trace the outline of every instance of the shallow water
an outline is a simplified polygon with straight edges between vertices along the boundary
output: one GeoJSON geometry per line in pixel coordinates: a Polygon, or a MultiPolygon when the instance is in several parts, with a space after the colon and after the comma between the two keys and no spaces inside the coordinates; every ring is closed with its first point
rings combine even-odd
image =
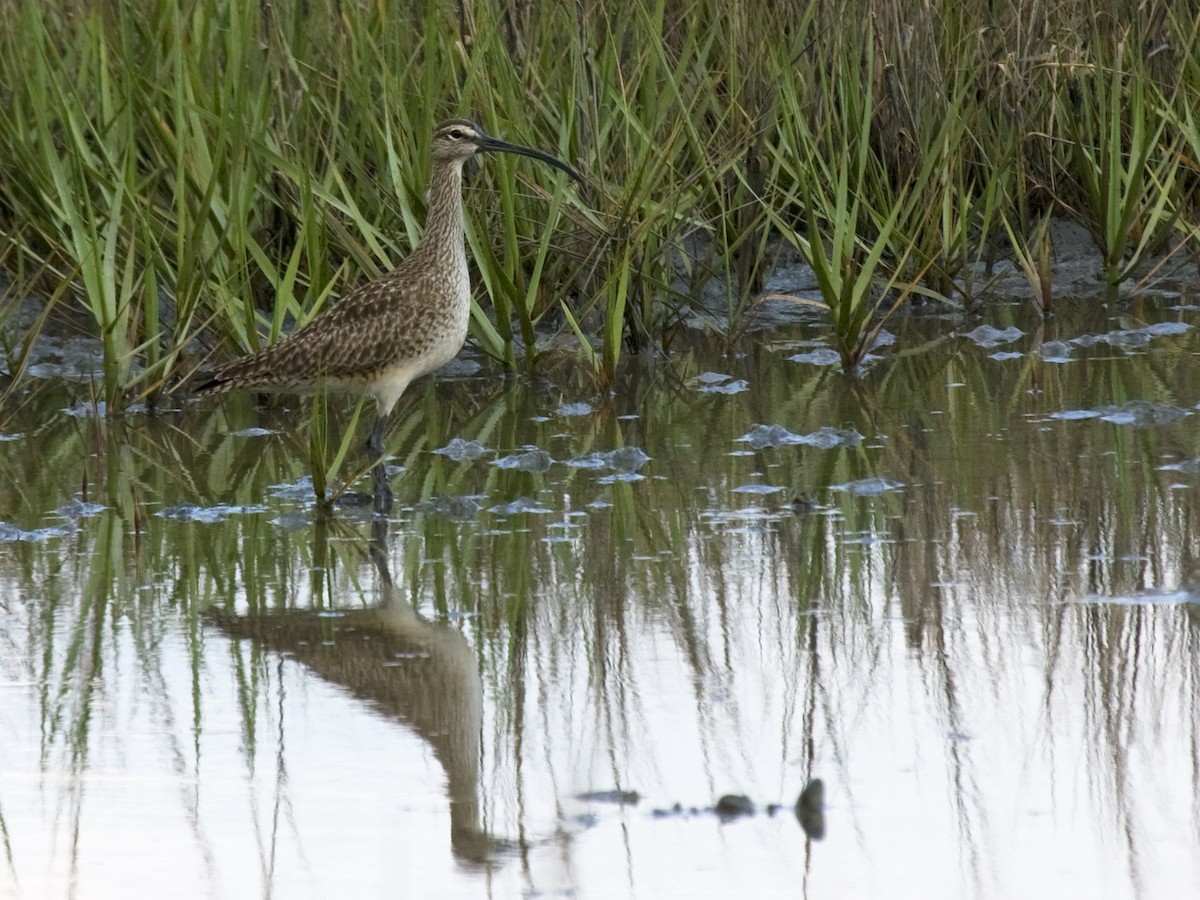
{"type": "Polygon", "coordinates": [[[704,338],[676,342],[667,361],[636,366],[614,394],[597,394],[570,377],[504,378],[490,369],[415,387],[392,427],[398,506],[386,526],[350,504],[323,518],[309,502],[304,409],[258,410],[250,397],[184,403],[182,409],[106,422],[89,415],[84,382],[47,381],[4,426],[0,456],[0,776],[4,897],[339,896],[1183,897],[1200,890],[1200,624],[1198,310],[1146,304],[1063,312],[1043,327],[1020,308],[990,307],[986,317],[901,319],[864,374],[849,378],[827,364],[820,322],[753,334],[732,354],[704,338]],[[792,808],[810,778],[824,782],[824,839],[807,838],[792,808]],[[722,794],[747,795],[756,814],[723,820],[710,810],[722,794]]]}

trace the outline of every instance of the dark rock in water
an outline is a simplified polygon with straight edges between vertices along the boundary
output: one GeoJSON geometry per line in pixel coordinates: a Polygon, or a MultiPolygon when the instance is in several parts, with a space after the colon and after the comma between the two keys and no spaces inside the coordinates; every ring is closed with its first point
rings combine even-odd
{"type": "Polygon", "coordinates": [[[717,801],[715,808],[716,814],[724,819],[731,819],[748,815],[754,815],[755,807],[752,801],[747,796],[728,794],[720,797],[717,801]]]}
{"type": "Polygon", "coordinates": [[[801,826],[808,837],[814,840],[822,840],[825,835],[824,790],[823,780],[817,778],[810,780],[800,794],[795,807],[795,812],[801,826]]]}
{"type": "Polygon", "coordinates": [[[438,379],[443,380],[470,376],[478,373],[481,369],[481,364],[476,360],[460,357],[451,360],[438,371],[438,379]]]}
{"type": "Polygon", "coordinates": [[[612,803],[624,806],[639,804],[640,796],[637,791],[614,789],[610,790],[587,792],[577,795],[577,799],[591,802],[612,803]]]}
{"type": "Polygon", "coordinates": [[[818,508],[818,504],[811,494],[806,492],[802,492],[793,497],[790,503],[790,507],[791,511],[799,515],[811,512],[818,508]]]}
{"type": "Polygon", "coordinates": [[[374,501],[373,495],[368,493],[357,491],[346,491],[337,499],[337,505],[342,508],[371,507],[374,501]]]}

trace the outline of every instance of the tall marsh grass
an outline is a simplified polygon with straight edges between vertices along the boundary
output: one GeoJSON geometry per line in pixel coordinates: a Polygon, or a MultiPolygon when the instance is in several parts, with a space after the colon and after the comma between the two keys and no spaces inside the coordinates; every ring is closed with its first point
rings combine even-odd
{"type": "MultiPolygon", "coordinates": [[[[305,321],[354,283],[382,272],[406,254],[421,233],[431,128],[442,117],[465,113],[506,138],[556,153],[588,174],[588,192],[567,190],[550,174],[512,160],[492,159],[468,180],[469,248],[478,274],[473,334],[487,352],[514,368],[570,343],[600,383],[614,380],[626,349],[667,344],[681,308],[720,287],[720,317],[734,333],[780,241],[794,243],[813,265],[847,366],[856,363],[881,317],[914,292],[945,300],[976,293],[981,262],[1002,244],[1030,275],[1038,304],[1049,308],[1042,268],[1047,215],[1073,215],[1093,233],[1112,293],[1169,240],[1196,244],[1200,25],[1168,0],[1014,0],[989,6],[925,0],[846,0],[840,4],[647,0],[532,6],[510,0],[414,5],[354,0],[269,4],[216,0],[101,4],[0,0],[7,28],[0,32],[0,264],[10,277],[0,317],[29,292],[49,298],[45,321],[64,320],[102,339],[104,395],[112,411],[131,398],[152,398],[187,378],[207,357],[251,350],[305,321]]],[[[22,344],[8,336],[8,369],[20,376],[22,344]]]]}

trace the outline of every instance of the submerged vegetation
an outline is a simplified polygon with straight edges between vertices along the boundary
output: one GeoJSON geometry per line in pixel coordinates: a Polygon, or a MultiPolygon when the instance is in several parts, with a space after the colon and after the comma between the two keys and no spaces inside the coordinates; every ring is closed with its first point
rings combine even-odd
{"type": "Polygon", "coordinates": [[[947,302],[978,298],[992,261],[1006,255],[1028,276],[1036,303],[1050,308],[1048,218],[1074,216],[1094,234],[1110,295],[1153,255],[1198,246],[1194,214],[1200,153],[1200,24],[1167,0],[1013,0],[999,5],[851,0],[839,4],[650,0],[542,7],[506,0],[415,6],[350,0],[272,5],[219,0],[101,4],[0,0],[9,27],[0,34],[0,264],[7,277],[0,313],[4,325],[32,292],[47,299],[32,328],[2,331],[9,386],[20,382],[30,344],[48,320],[65,320],[102,339],[104,366],[94,394],[115,411],[132,398],[153,398],[187,378],[209,355],[249,351],[304,322],[352,285],[395,264],[420,236],[431,127],[446,115],[469,114],[498,135],[560,155],[587,174],[588,192],[551,188],[550,176],[500,160],[471,176],[467,198],[470,253],[478,274],[473,334],[487,352],[514,367],[578,342],[578,357],[602,383],[614,379],[623,351],[666,346],[685,306],[700,305],[732,333],[758,295],[774,249],[790,243],[812,264],[845,366],[858,363],[882,317],[915,294],[947,302]]]}

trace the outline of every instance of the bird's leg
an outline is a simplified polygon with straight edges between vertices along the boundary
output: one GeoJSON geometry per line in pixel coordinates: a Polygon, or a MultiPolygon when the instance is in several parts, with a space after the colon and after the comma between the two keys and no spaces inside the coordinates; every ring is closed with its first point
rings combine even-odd
{"type": "Polygon", "coordinates": [[[377,463],[382,462],[384,451],[383,437],[385,424],[385,420],[383,416],[377,415],[376,420],[369,434],[367,445],[368,454],[372,462],[377,463]]]}
{"type": "Polygon", "coordinates": [[[388,480],[384,460],[384,446],[383,437],[385,422],[385,416],[377,415],[376,421],[370,433],[367,444],[368,454],[373,463],[372,478],[375,511],[380,514],[387,514],[391,509],[393,497],[388,480]]]}
{"type": "Polygon", "coordinates": [[[380,515],[387,515],[391,510],[393,502],[393,495],[387,477],[384,464],[380,460],[372,470],[372,478],[374,498],[374,508],[376,513],[380,515]]]}

